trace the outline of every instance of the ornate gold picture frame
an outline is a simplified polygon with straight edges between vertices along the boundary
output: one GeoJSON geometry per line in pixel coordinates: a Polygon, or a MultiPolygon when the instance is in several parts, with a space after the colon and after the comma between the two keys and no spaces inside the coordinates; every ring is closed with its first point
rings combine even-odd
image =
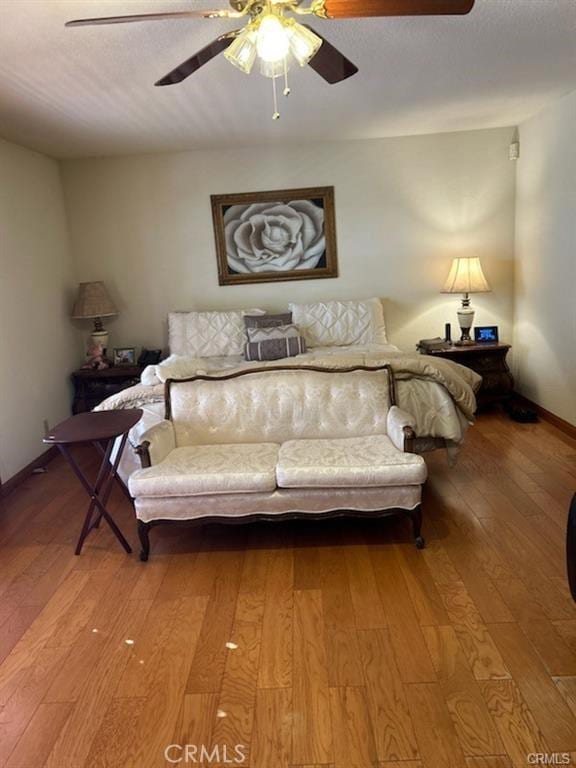
{"type": "Polygon", "coordinates": [[[334,187],[318,187],[210,196],[211,201],[218,265],[219,285],[229,285],[310,279],[333,278],[338,277],[334,196],[334,187]]]}

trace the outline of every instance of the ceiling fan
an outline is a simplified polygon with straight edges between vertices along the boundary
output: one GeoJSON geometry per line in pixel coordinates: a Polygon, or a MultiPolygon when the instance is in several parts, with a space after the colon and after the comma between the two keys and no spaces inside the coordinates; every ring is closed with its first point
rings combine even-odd
{"type": "Polygon", "coordinates": [[[296,21],[297,17],[315,16],[325,19],[339,19],[367,17],[434,15],[462,15],[470,12],[476,0],[309,0],[310,4],[303,7],[304,0],[229,0],[230,9],[165,12],[73,20],[66,23],[67,27],[195,18],[218,19],[247,19],[245,26],[225,33],[207,45],[156,82],[156,87],[182,82],[220,53],[231,63],[247,74],[251,72],[257,57],[260,62],[260,73],[272,79],[274,98],[274,120],[279,118],[276,94],[276,78],[284,77],[284,96],[289,94],[288,71],[292,58],[301,66],[308,65],[330,84],[340,82],[357,73],[359,69],[324,38],[309,26],[296,21]]]}

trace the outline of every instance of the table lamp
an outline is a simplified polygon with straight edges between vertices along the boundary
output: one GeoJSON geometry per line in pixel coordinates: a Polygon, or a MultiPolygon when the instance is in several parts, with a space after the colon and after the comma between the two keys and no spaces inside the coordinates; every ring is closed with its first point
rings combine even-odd
{"type": "Polygon", "coordinates": [[[470,305],[469,293],[491,292],[491,290],[485,277],[478,257],[456,257],[453,261],[448,277],[441,293],[463,293],[462,305],[457,312],[459,324],[461,329],[461,339],[455,342],[457,346],[475,344],[470,335],[475,312],[470,305]]]}
{"type": "Polygon", "coordinates": [[[73,319],[94,319],[94,326],[91,337],[93,343],[102,345],[103,351],[107,349],[109,334],[103,327],[102,318],[117,315],[117,310],[107,291],[103,281],[79,283],[78,293],[71,315],[73,319]]]}

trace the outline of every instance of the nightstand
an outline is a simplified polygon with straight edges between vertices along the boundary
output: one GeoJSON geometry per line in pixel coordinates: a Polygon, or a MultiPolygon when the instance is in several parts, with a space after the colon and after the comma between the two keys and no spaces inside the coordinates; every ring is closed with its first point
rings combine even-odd
{"type": "Polygon", "coordinates": [[[483,382],[477,397],[479,407],[500,403],[510,398],[513,394],[514,380],[506,361],[506,357],[511,345],[496,343],[483,343],[463,346],[452,345],[449,349],[428,352],[427,354],[448,359],[472,369],[483,377],[483,382]]]}
{"type": "Polygon", "coordinates": [[[115,366],[103,370],[79,369],[73,372],[71,376],[74,386],[74,398],[72,408],[74,414],[90,411],[106,398],[138,383],[143,369],[139,366],[115,366]]]}

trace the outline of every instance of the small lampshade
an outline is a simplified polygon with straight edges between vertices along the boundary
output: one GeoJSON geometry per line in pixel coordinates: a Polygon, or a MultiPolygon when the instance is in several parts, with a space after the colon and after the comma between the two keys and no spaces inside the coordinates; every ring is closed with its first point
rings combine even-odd
{"type": "Polygon", "coordinates": [[[111,317],[117,314],[117,310],[109,295],[103,282],[101,281],[87,282],[79,284],[78,294],[72,312],[71,317],[75,319],[111,317]]]}
{"type": "Polygon", "coordinates": [[[463,294],[485,292],[490,292],[491,289],[483,273],[479,257],[459,257],[454,259],[447,279],[441,293],[456,293],[463,294]]]}
{"type": "Polygon", "coordinates": [[[315,56],[322,44],[323,40],[311,30],[301,24],[293,23],[289,27],[290,50],[301,66],[305,66],[315,56]]]}
{"type": "Polygon", "coordinates": [[[257,54],[256,45],[256,32],[250,29],[246,29],[238,35],[224,53],[224,57],[231,63],[247,74],[250,74],[257,54]]]}

